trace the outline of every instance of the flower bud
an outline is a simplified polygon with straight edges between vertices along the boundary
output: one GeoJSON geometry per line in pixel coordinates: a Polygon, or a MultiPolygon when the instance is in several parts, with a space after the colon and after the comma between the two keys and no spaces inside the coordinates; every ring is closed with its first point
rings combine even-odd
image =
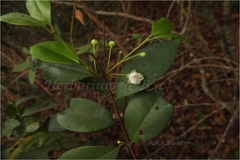
{"type": "Polygon", "coordinates": [[[145,57],[146,56],[146,52],[142,52],[138,54],[140,57],[145,57]]]}
{"type": "Polygon", "coordinates": [[[93,45],[94,46],[98,44],[98,40],[94,39],[91,41],[92,46],[93,45]]]}
{"type": "Polygon", "coordinates": [[[115,42],[113,41],[109,41],[109,43],[108,43],[111,48],[115,46],[115,42]]]}
{"type": "Polygon", "coordinates": [[[134,70],[129,74],[127,75],[128,79],[128,82],[132,84],[140,84],[143,79],[144,81],[144,78],[142,74],[137,72],[134,70]]]}
{"type": "Polygon", "coordinates": [[[119,55],[120,55],[124,52],[121,51],[119,51],[119,55]]]}

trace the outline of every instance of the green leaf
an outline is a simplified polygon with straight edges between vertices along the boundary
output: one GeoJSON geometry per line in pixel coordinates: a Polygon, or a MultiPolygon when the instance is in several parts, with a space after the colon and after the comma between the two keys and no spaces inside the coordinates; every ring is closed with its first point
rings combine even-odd
{"type": "Polygon", "coordinates": [[[2,130],[2,136],[5,136],[10,137],[12,133],[15,128],[21,125],[21,123],[16,119],[10,119],[6,120],[4,128],[2,130]]]}
{"type": "MultiPolygon", "coordinates": [[[[55,133],[47,133],[41,132],[25,138],[24,138],[18,141],[7,150],[5,157],[7,159],[16,159],[23,156],[24,157],[27,155],[33,152],[34,152],[37,154],[33,157],[39,157],[43,156],[43,151],[44,149],[47,153],[45,154],[48,154],[48,147],[53,149],[54,148],[69,148],[73,147],[76,143],[76,140],[74,136],[69,134],[63,133],[53,132],[55,133]]],[[[31,159],[33,158],[32,156],[31,159]]]]}
{"type": "Polygon", "coordinates": [[[28,78],[31,85],[33,85],[35,80],[36,74],[36,72],[31,69],[29,69],[28,78]]]}
{"type": "Polygon", "coordinates": [[[152,23],[152,31],[151,35],[155,37],[156,36],[158,35],[170,33],[173,29],[174,27],[173,23],[168,19],[166,18],[162,18],[152,23]]]}
{"type": "Polygon", "coordinates": [[[26,5],[26,7],[28,11],[31,16],[32,17],[39,21],[41,21],[51,26],[52,26],[51,23],[51,10],[50,10],[51,8],[50,1],[46,0],[42,1],[38,0],[27,0],[26,5]]]}
{"type": "Polygon", "coordinates": [[[28,49],[25,47],[23,47],[22,50],[22,52],[26,54],[26,55],[30,55],[30,53],[29,49],[28,49]]]}
{"type": "Polygon", "coordinates": [[[88,45],[86,45],[81,47],[80,47],[78,51],[77,50],[77,55],[79,55],[83,53],[88,52],[92,50],[92,46],[88,45]]]}
{"type": "Polygon", "coordinates": [[[8,116],[14,116],[18,114],[19,112],[19,114],[23,112],[22,111],[21,107],[17,105],[13,102],[14,103],[9,104],[5,110],[4,109],[4,113],[8,116]]]}
{"type": "Polygon", "coordinates": [[[73,98],[70,103],[70,107],[64,111],[64,112],[57,115],[57,120],[60,125],[67,129],[72,131],[83,132],[88,132],[97,131],[105,128],[113,124],[114,122],[112,118],[112,116],[108,110],[97,103],[90,100],[79,98],[73,98]]]}
{"type": "Polygon", "coordinates": [[[40,68],[44,70],[44,77],[46,80],[56,84],[61,83],[72,83],[79,80],[85,79],[85,78],[93,76],[91,73],[80,65],[71,65],[63,64],[51,63],[43,61],[36,59],[35,58],[32,62],[35,67],[40,68]]]}
{"type": "Polygon", "coordinates": [[[68,46],[63,45],[61,42],[55,41],[45,41],[47,42],[42,42],[30,47],[30,53],[36,58],[44,61],[58,63],[67,64],[71,64],[78,65],[81,63],[79,63],[77,55],[76,55],[69,50],[68,46]]]}
{"type": "Polygon", "coordinates": [[[61,126],[58,122],[57,119],[57,115],[56,115],[53,117],[52,118],[49,123],[48,126],[48,132],[60,132],[66,130],[66,129],[61,126]]]}
{"type": "MultiPolygon", "coordinates": [[[[104,95],[108,95],[107,87],[103,81],[102,79],[94,77],[91,77],[84,79],[80,81],[80,82],[84,84],[85,87],[83,89],[86,87],[99,92],[103,94],[104,95]]],[[[109,87],[111,88],[115,88],[115,83],[108,83],[109,87]]]]}
{"type": "Polygon", "coordinates": [[[19,72],[29,68],[31,63],[32,62],[26,61],[24,62],[23,62],[19,64],[18,64],[13,68],[13,72],[19,72]]]}
{"type": "Polygon", "coordinates": [[[22,115],[23,117],[26,116],[32,115],[34,113],[49,109],[54,107],[58,105],[59,104],[52,100],[46,100],[48,101],[39,102],[30,107],[29,107],[25,109],[23,114],[22,115]]]}
{"type": "Polygon", "coordinates": [[[143,52],[147,52],[145,57],[135,57],[126,62],[120,73],[121,74],[128,74],[133,70],[135,70],[140,73],[144,76],[144,80],[139,84],[138,85],[134,84],[128,84],[127,81],[127,77],[123,76],[119,76],[118,78],[117,89],[117,98],[130,95],[145,89],[147,88],[156,81],[169,69],[175,58],[180,41],[178,40],[169,40],[171,41],[166,41],[150,45],[140,50],[136,54],[143,52]]]}
{"type": "Polygon", "coordinates": [[[119,150],[120,147],[116,146],[96,146],[85,146],[70,150],[61,155],[58,159],[116,159],[118,154],[119,150]]]}
{"type": "Polygon", "coordinates": [[[24,102],[25,102],[31,99],[35,99],[40,96],[28,96],[30,97],[25,97],[19,98],[16,102],[16,104],[17,106],[24,102]]]}
{"type": "Polygon", "coordinates": [[[19,25],[32,26],[41,27],[45,27],[44,23],[41,22],[33,18],[28,15],[20,13],[11,13],[3,15],[0,17],[0,21],[15,25],[19,25]]]}
{"type": "Polygon", "coordinates": [[[137,93],[128,104],[124,117],[124,123],[131,142],[137,142],[140,140],[147,141],[153,138],[159,134],[166,126],[173,115],[174,107],[164,100],[162,96],[154,91],[150,92],[145,91],[138,93],[137,93]],[[138,115],[136,116],[133,115],[138,115]]]}
{"type": "Polygon", "coordinates": [[[178,39],[182,41],[188,42],[188,41],[185,37],[178,34],[172,33],[167,33],[169,34],[164,34],[156,36],[155,38],[173,38],[178,39]]]}
{"type": "Polygon", "coordinates": [[[139,34],[132,34],[132,38],[138,39],[137,40],[140,44],[142,41],[142,36],[139,34]]]}
{"type": "Polygon", "coordinates": [[[31,132],[29,133],[34,132],[40,127],[40,122],[38,121],[41,121],[37,118],[31,117],[26,117],[28,118],[24,118],[25,133],[26,132],[31,132]]]}

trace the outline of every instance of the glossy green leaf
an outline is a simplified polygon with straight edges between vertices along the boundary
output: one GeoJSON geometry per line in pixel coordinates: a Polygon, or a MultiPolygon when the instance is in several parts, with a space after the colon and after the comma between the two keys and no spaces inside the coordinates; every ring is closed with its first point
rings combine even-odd
{"type": "Polygon", "coordinates": [[[25,132],[32,133],[30,132],[35,132],[40,126],[40,120],[38,118],[32,117],[26,117],[28,118],[24,118],[24,123],[23,121],[25,128],[25,132]]]}
{"type": "Polygon", "coordinates": [[[63,64],[51,63],[43,61],[36,59],[33,60],[33,65],[38,68],[40,68],[44,70],[44,77],[46,80],[51,82],[55,84],[64,83],[72,83],[79,80],[85,79],[85,78],[93,76],[92,74],[80,65],[71,65],[63,64]]]}
{"type": "Polygon", "coordinates": [[[158,35],[170,33],[173,29],[174,27],[173,23],[168,19],[166,18],[162,18],[152,23],[152,31],[151,35],[155,37],[156,36],[158,35]]]}
{"type": "Polygon", "coordinates": [[[13,72],[19,72],[29,68],[31,63],[32,62],[26,61],[24,62],[23,62],[19,64],[18,64],[13,68],[13,72]]]}
{"type": "Polygon", "coordinates": [[[58,159],[116,159],[120,148],[119,146],[84,146],[74,149],[70,150],[61,155],[58,159]]]}
{"type": "Polygon", "coordinates": [[[187,42],[188,41],[185,37],[178,34],[172,33],[167,33],[169,34],[164,34],[156,36],[155,38],[172,38],[179,39],[179,40],[187,42]]]}
{"type": "Polygon", "coordinates": [[[28,15],[20,13],[11,13],[3,15],[0,17],[0,21],[5,22],[10,24],[19,25],[32,26],[41,27],[45,27],[45,24],[35,19],[28,15]]]}
{"type": "Polygon", "coordinates": [[[128,74],[133,70],[135,70],[140,73],[144,76],[144,80],[139,84],[128,84],[127,81],[127,77],[123,76],[119,76],[118,78],[117,89],[117,98],[130,95],[145,89],[155,82],[156,81],[169,69],[175,58],[180,41],[178,40],[169,40],[171,41],[166,41],[150,45],[138,51],[138,53],[142,52],[146,52],[146,56],[144,57],[135,57],[126,62],[120,73],[123,74],[128,74]]]}
{"type": "MultiPolygon", "coordinates": [[[[29,156],[27,155],[34,152],[37,154],[33,157],[39,157],[43,156],[43,153],[44,149],[47,153],[49,151],[47,148],[49,147],[53,149],[54,148],[69,148],[73,147],[76,143],[76,140],[74,136],[69,134],[59,132],[49,133],[40,132],[38,133],[33,135],[22,139],[18,141],[7,150],[5,157],[7,159],[16,159],[23,156],[24,157],[29,156]]],[[[32,156],[31,159],[33,158],[32,156]]]]}
{"type": "Polygon", "coordinates": [[[57,115],[57,120],[60,125],[67,129],[72,131],[83,132],[88,132],[97,131],[105,128],[113,124],[114,122],[110,113],[107,109],[97,103],[90,100],[79,98],[73,98],[70,103],[70,107],[64,111],[64,112],[57,115]]]}
{"type": "Polygon", "coordinates": [[[34,114],[34,113],[49,109],[54,107],[58,105],[58,103],[52,100],[46,100],[48,101],[44,101],[38,102],[32,106],[25,109],[23,115],[22,113],[23,118],[24,116],[28,116],[34,114]]]}
{"type": "Polygon", "coordinates": [[[31,69],[29,69],[28,78],[31,85],[33,85],[35,80],[36,74],[36,72],[31,69]]]}
{"type": "Polygon", "coordinates": [[[50,11],[51,7],[50,2],[49,0],[43,0],[45,1],[39,0],[27,0],[26,5],[26,7],[28,11],[31,16],[32,17],[39,21],[41,21],[51,26],[51,9],[50,11]]]}
{"type": "Polygon", "coordinates": [[[57,115],[53,116],[55,117],[52,117],[48,125],[48,132],[60,132],[66,130],[66,129],[61,126],[58,122],[57,119],[57,115]]]}
{"type": "Polygon", "coordinates": [[[136,94],[129,103],[126,110],[124,117],[124,123],[131,142],[137,142],[140,140],[146,141],[151,139],[158,135],[166,126],[173,115],[174,107],[164,100],[162,96],[154,91],[150,92],[144,91],[136,94]]]}
{"type": "Polygon", "coordinates": [[[21,124],[17,119],[11,118],[13,119],[7,119],[5,123],[4,128],[2,130],[2,136],[5,136],[10,137],[12,133],[15,128],[21,125],[21,124]]]}
{"type": "Polygon", "coordinates": [[[71,52],[69,48],[71,46],[66,46],[61,43],[62,42],[54,41],[45,41],[47,42],[42,42],[34,45],[30,47],[30,52],[35,58],[48,62],[60,63],[64,64],[68,64],[79,65],[78,56],[71,52]]]}

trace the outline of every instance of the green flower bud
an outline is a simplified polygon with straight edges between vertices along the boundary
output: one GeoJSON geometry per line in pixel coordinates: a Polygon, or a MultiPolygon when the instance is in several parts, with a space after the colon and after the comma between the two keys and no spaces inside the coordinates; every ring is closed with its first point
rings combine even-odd
{"type": "Polygon", "coordinates": [[[119,51],[119,55],[120,55],[124,52],[121,51],[119,51]]]}
{"type": "Polygon", "coordinates": [[[115,42],[113,41],[109,41],[109,43],[108,43],[111,48],[115,46],[115,42]]]}
{"type": "Polygon", "coordinates": [[[142,52],[138,54],[140,57],[145,57],[146,56],[146,52],[142,52]]]}
{"type": "Polygon", "coordinates": [[[93,45],[94,46],[98,44],[98,40],[94,39],[91,41],[92,46],[93,45]]]}

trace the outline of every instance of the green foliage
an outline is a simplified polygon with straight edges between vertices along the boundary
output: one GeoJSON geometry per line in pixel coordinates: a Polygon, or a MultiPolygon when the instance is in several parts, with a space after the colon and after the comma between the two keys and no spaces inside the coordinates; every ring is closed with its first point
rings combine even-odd
{"type": "Polygon", "coordinates": [[[37,158],[48,157],[48,152],[56,148],[66,148],[73,147],[76,143],[75,137],[69,134],[63,133],[48,133],[40,132],[34,135],[30,136],[18,141],[5,152],[4,158],[9,159],[29,159],[37,158]]]}
{"type": "Polygon", "coordinates": [[[44,70],[44,76],[46,80],[55,83],[70,83],[87,78],[88,77],[92,76],[92,75],[89,71],[85,69],[80,65],[73,65],[65,64],[51,63],[39,60],[40,59],[35,59],[31,62],[33,62],[33,66],[37,67],[35,68],[40,68],[44,70]]]}
{"type": "Polygon", "coordinates": [[[113,124],[114,122],[111,115],[109,111],[102,106],[95,102],[86,99],[78,98],[73,98],[70,103],[70,107],[67,109],[62,113],[58,114],[57,119],[60,125],[69,130],[80,132],[88,132],[97,131],[105,128],[113,124]]]}
{"type": "Polygon", "coordinates": [[[6,22],[10,24],[19,25],[32,26],[41,27],[45,27],[44,23],[35,19],[32,17],[25,14],[17,13],[10,13],[5,15],[4,15],[0,17],[2,22],[6,22]]]}
{"type": "Polygon", "coordinates": [[[137,142],[140,140],[147,141],[155,137],[156,136],[164,129],[171,118],[173,114],[174,108],[175,107],[171,105],[162,98],[160,94],[153,91],[151,92],[144,91],[137,93],[131,100],[127,106],[124,117],[124,122],[131,142],[137,142]],[[138,115],[136,116],[131,116],[133,115],[138,115]]]}
{"type": "Polygon", "coordinates": [[[23,139],[7,150],[5,158],[47,158],[48,152],[58,146],[66,146],[69,142],[73,142],[74,138],[68,134],[62,133],[58,133],[66,129],[78,132],[89,132],[98,131],[117,124],[126,129],[122,130],[124,137],[119,137],[119,146],[84,146],[70,150],[61,155],[58,159],[77,159],[81,158],[85,159],[89,158],[94,159],[113,159],[117,157],[120,147],[126,145],[130,150],[134,159],[135,157],[131,144],[136,143],[141,140],[146,141],[151,139],[158,135],[166,126],[170,120],[174,111],[174,107],[163,99],[160,93],[152,91],[148,93],[145,89],[156,82],[171,66],[175,58],[181,41],[187,41],[185,37],[172,32],[174,27],[173,23],[168,18],[162,18],[153,23],[151,33],[144,41],[139,34],[132,34],[132,37],[137,39],[139,43],[134,49],[122,57],[119,55],[117,62],[111,67],[111,56],[116,44],[113,40],[106,42],[104,47],[108,47],[108,54],[103,66],[99,60],[98,47],[102,45],[102,41],[94,39],[91,42],[92,46],[86,45],[79,48],[77,52],[75,46],[63,40],[59,29],[55,23],[54,27],[51,22],[51,8],[50,1],[27,0],[26,7],[30,16],[19,13],[12,13],[1,16],[1,21],[17,25],[24,25],[41,27],[54,36],[57,41],[48,41],[38,43],[30,47],[30,52],[33,57],[32,64],[28,59],[24,62],[16,66],[13,71],[18,72],[27,69],[29,70],[29,81],[33,84],[35,76],[35,72],[32,68],[40,68],[44,70],[44,78],[53,83],[71,83],[79,81],[87,87],[99,92],[109,100],[113,108],[109,109],[93,101],[81,98],[75,98],[71,99],[69,107],[46,122],[43,126],[48,126],[48,131],[57,133],[49,133],[40,132],[40,119],[31,116],[33,114],[53,107],[58,104],[53,101],[38,102],[34,105],[22,110],[21,103],[29,99],[22,100],[18,102],[14,102],[6,108],[5,114],[14,117],[5,122],[2,135],[24,137],[31,133],[32,135],[23,139]],[[90,57],[86,62],[77,55],[88,52],[90,57]],[[116,86],[112,86],[112,81],[108,81],[110,76],[118,76],[116,86]],[[146,45],[151,41],[162,38],[167,41],[146,45]],[[119,74],[114,72],[117,67],[122,64],[124,65],[119,74]],[[111,112],[118,116],[113,119],[111,112]],[[123,120],[121,117],[121,112],[123,112],[123,120]],[[167,40],[166,39],[173,38],[175,40],[167,40]]]}
{"type": "Polygon", "coordinates": [[[117,91],[117,98],[130,95],[145,89],[147,88],[156,81],[157,81],[160,76],[161,76],[168,70],[172,63],[175,58],[180,41],[178,40],[169,40],[171,41],[166,41],[150,45],[138,51],[137,53],[146,52],[146,56],[144,58],[140,57],[136,57],[126,62],[124,66],[120,72],[120,74],[127,74],[131,72],[134,69],[139,72],[144,76],[144,80],[141,84],[137,85],[127,83],[127,78],[122,76],[118,76],[117,91]]]}
{"type": "Polygon", "coordinates": [[[69,45],[65,44],[65,45],[60,42],[56,41],[48,41],[46,42],[42,42],[35,45],[30,48],[30,52],[34,57],[43,61],[55,63],[66,64],[78,65],[79,63],[77,55],[73,54],[69,49],[69,45]]]}
{"type": "Polygon", "coordinates": [[[112,147],[94,146],[83,146],[85,147],[81,147],[74,149],[70,150],[66,152],[58,158],[61,159],[116,159],[117,156],[119,151],[120,147],[116,146],[117,147],[112,147]]]}

